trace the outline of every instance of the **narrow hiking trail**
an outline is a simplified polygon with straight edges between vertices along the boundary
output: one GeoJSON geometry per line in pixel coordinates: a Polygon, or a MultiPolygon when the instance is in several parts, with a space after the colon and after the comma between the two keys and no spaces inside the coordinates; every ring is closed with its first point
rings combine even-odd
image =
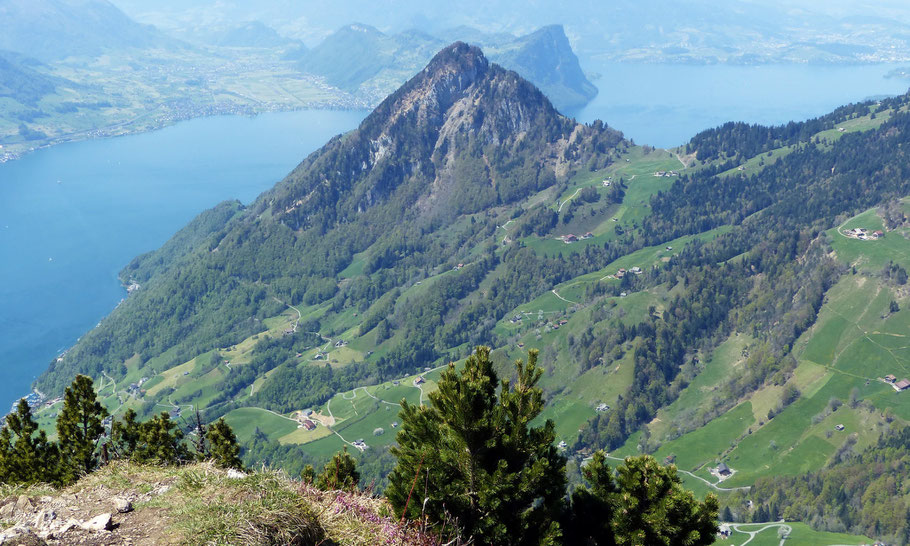
{"type": "Polygon", "coordinates": [[[565,302],[571,304],[576,305],[579,303],[577,302],[571,301],[563,297],[559,294],[557,292],[554,288],[550,291],[559,299],[565,302]]]}
{"type": "Polygon", "coordinates": [[[573,198],[580,192],[582,188],[577,188],[575,192],[570,196],[563,201],[558,208],[557,213],[561,212],[561,211],[563,207],[567,202],[573,198]]]}

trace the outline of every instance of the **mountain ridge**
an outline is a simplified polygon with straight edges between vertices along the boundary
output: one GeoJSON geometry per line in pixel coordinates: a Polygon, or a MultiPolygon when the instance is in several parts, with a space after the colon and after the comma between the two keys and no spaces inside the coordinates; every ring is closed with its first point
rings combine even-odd
{"type": "MultiPolygon", "coordinates": [[[[455,237],[448,233],[459,219],[549,188],[589,161],[610,162],[610,149],[623,143],[621,134],[600,124],[584,126],[561,116],[538,90],[515,74],[489,63],[478,48],[458,42],[442,50],[425,69],[387,99],[351,133],[338,136],[303,161],[288,177],[237,214],[218,216],[226,223],[209,225],[203,232],[204,243],[171,254],[168,261],[191,255],[225,283],[219,291],[235,287],[248,294],[244,304],[226,314],[231,326],[221,327],[218,338],[234,337],[282,308],[264,297],[265,286],[280,287],[275,300],[326,299],[338,294],[335,278],[359,253],[371,248],[371,269],[393,269],[417,261],[438,268],[447,253],[465,251],[481,224],[455,237]],[[402,262],[396,248],[421,231],[436,240],[402,262]],[[288,258],[315,254],[321,259],[298,261],[288,258]]],[[[149,264],[162,261],[148,256],[131,264],[124,272],[124,280],[136,273],[147,285],[115,311],[115,316],[126,312],[140,301],[151,310],[128,320],[185,322],[178,337],[148,338],[151,325],[135,329],[128,337],[141,343],[129,350],[125,344],[107,356],[123,360],[134,353],[147,355],[176,340],[200,335],[196,329],[209,322],[202,310],[222,306],[209,297],[201,298],[168,318],[168,293],[181,292],[177,285],[189,281],[188,272],[175,267],[158,267],[159,274],[150,274],[149,264]]],[[[108,344],[107,318],[99,331],[89,334],[83,343],[52,368],[66,367],[70,359],[82,361],[78,368],[89,373],[100,366],[81,359],[108,344]],[[83,351],[98,341],[103,345],[83,351]]],[[[417,339],[406,344],[415,348],[417,339]]]]}
{"type": "MultiPolygon", "coordinates": [[[[421,31],[411,30],[392,35],[384,33],[369,25],[355,23],[341,27],[313,48],[301,55],[300,65],[303,70],[325,76],[328,83],[349,92],[383,97],[393,91],[428,61],[445,44],[439,38],[421,31]]],[[[465,40],[487,49],[485,55],[492,61],[516,71],[543,91],[559,110],[572,110],[589,102],[597,93],[596,87],[588,81],[581,69],[561,25],[550,25],[518,38],[483,33],[466,27],[455,28],[442,33],[446,39],[456,41],[465,40]]]]}
{"type": "Polygon", "coordinates": [[[4,32],[0,34],[0,50],[14,51],[46,61],[81,55],[92,56],[120,48],[140,48],[174,46],[177,42],[163,34],[154,27],[137,23],[112,4],[106,0],[1,0],[0,5],[0,17],[4,22],[4,32]]]}

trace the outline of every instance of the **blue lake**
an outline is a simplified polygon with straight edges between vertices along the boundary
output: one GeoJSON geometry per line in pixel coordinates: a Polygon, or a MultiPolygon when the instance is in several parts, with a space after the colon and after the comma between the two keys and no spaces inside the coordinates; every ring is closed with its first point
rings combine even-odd
{"type": "Polygon", "coordinates": [[[823,115],[842,105],[881,95],[895,95],[907,92],[910,80],[884,78],[894,65],[866,65],[844,66],[821,65],[703,66],[652,64],[600,63],[593,60],[582,60],[585,72],[601,75],[594,82],[600,93],[584,108],[571,114],[581,121],[603,120],[640,144],[668,147],[684,144],[699,131],[733,121],[774,125],[823,115]]]}
{"type": "MultiPolygon", "coordinates": [[[[361,111],[304,111],[269,114],[256,117],[219,117],[194,120],[151,133],[55,146],[0,166],[0,411],[28,391],[31,381],[60,353],[113,309],[125,295],[116,273],[137,254],[156,248],[201,211],[225,199],[239,199],[247,204],[289,172],[297,163],[335,134],[354,128],[366,113],[361,111]]],[[[882,78],[891,66],[828,67],[824,66],[772,66],[752,67],[609,64],[583,63],[585,69],[603,75],[595,82],[601,91],[592,103],[574,115],[581,121],[604,120],[638,142],[666,147],[684,143],[698,131],[731,120],[778,124],[823,114],[840,105],[878,95],[905,92],[907,81],[882,78]]]]}
{"type": "Polygon", "coordinates": [[[27,393],[31,383],[55,357],[112,310],[125,294],[117,278],[118,271],[136,255],[156,248],[201,211],[229,198],[248,203],[283,177],[307,155],[334,135],[354,128],[366,113],[361,111],[301,111],[248,117],[216,117],[189,121],[151,133],[66,144],[39,151],[0,166],[0,415],[17,398],[27,393]]]}

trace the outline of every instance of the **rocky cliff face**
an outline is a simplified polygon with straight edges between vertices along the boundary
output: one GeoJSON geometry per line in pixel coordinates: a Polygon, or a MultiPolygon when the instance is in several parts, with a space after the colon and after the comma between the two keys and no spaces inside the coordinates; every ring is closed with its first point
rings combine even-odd
{"type": "Polygon", "coordinates": [[[559,110],[569,111],[584,105],[596,95],[597,89],[583,74],[576,56],[561,25],[550,25],[524,36],[488,34],[468,27],[461,27],[441,32],[445,39],[412,30],[396,34],[386,34],[369,25],[353,24],[341,28],[310,51],[290,54],[289,58],[298,58],[301,70],[323,76],[329,84],[372,101],[378,101],[419,70],[440,49],[452,41],[464,41],[482,47],[489,59],[506,68],[515,71],[541,89],[559,110]]]}
{"type": "Polygon", "coordinates": [[[473,212],[498,203],[508,203],[556,182],[565,172],[565,165],[581,160],[578,151],[584,141],[607,139],[617,143],[621,136],[614,131],[582,126],[560,115],[540,91],[517,74],[490,63],[479,48],[458,42],[442,50],[422,71],[380,104],[356,131],[335,140],[307,160],[269,196],[269,206],[290,225],[302,230],[319,223],[326,227],[339,220],[345,222],[381,202],[394,201],[396,192],[404,191],[397,213],[406,216],[417,201],[427,203],[433,192],[459,190],[471,196],[456,202],[455,213],[473,212]]]}

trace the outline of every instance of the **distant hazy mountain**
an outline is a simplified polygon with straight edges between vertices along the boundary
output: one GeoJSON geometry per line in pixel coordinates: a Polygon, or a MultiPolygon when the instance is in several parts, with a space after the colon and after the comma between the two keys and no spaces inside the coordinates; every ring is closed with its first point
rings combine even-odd
{"type": "Polygon", "coordinates": [[[113,0],[144,21],[166,26],[198,26],[202,20],[222,24],[258,18],[286,35],[314,42],[350,20],[363,21],[391,34],[412,27],[442,38],[441,31],[462,24],[489,32],[522,33],[557,21],[565,25],[575,51],[584,57],[598,55],[620,61],[706,63],[838,62],[910,61],[910,4],[897,0],[802,0],[797,3],[775,0],[652,0],[644,3],[636,0],[571,0],[564,2],[547,2],[536,0],[459,0],[448,2],[426,2],[422,0],[351,0],[343,2],[276,0],[177,0],[113,0]]]}
{"type": "Polygon", "coordinates": [[[493,61],[517,72],[523,77],[536,84],[561,111],[583,106],[597,95],[598,90],[585,76],[561,25],[551,25],[542,28],[526,36],[521,37],[499,49],[492,49],[487,53],[493,61]]]}
{"type": "Polygon", "coordinates": [[[385,89],[381,93],[382,98],[419,70],[444,44],[431,36],[415,32],[387,35],[369,25],[353,24],[341,28],[303,56],[300,63],[301,70],[324,76],[329,84],[349,92],[368,91],[372,86],[385,89]],[[370,81],[384,77],[389,82],[370,81]]]}
{"type": "Polygon", "coordinates": [[[519,38],[501,33],[489,35],[469,27],[459,27],[443,32],[443,39],[417,31],[408,31],[390,35],[368,25],[352,24],[341,28],[311,50],[301,56],[300,67],[304,71],[324,76],[328,83],[349,92],[366,96],[377,101],[389,93],[415,73],[442,47],[450,40],[470,42],[483,47],[492,61],[518,73],[539,87],[560,111],[570,110],[585,104],[598,93],[596,87],[587,81],[561,25],[551,25],[519,38]]]}
{"type": "Polygon", "coordinates": [[[230,47],[243,47],[272,48],[283,47],[295,43],[301,44],[280,34],[272,28],[259,21],[252,21],[228,29],[218,33],[213,41],[215,45],[230,47]]]}
{"type": "Polygon", "coordinates": [[[136,23],[107,0],[0,0],[0,49],[18,52],[45,61],[73,56],[96,55],[112,50],[153,47],[174,43],[153,27],[136,23]]]}

